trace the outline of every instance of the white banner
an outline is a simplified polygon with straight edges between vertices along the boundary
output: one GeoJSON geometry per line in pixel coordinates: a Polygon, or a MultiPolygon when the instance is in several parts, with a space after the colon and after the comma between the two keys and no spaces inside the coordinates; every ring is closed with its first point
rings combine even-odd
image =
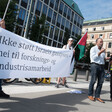
{"type": "Polygon", "coordinates": [[[29,40],[22,37],[6,30],[1,28],[0,29],[0,78],[30,78],[49,77],[65,77],[69,75],[70,73],[70,68],[73,51],[69,50],[61,49],[52,47],[45,45],[40,44],[29,40]]]}

